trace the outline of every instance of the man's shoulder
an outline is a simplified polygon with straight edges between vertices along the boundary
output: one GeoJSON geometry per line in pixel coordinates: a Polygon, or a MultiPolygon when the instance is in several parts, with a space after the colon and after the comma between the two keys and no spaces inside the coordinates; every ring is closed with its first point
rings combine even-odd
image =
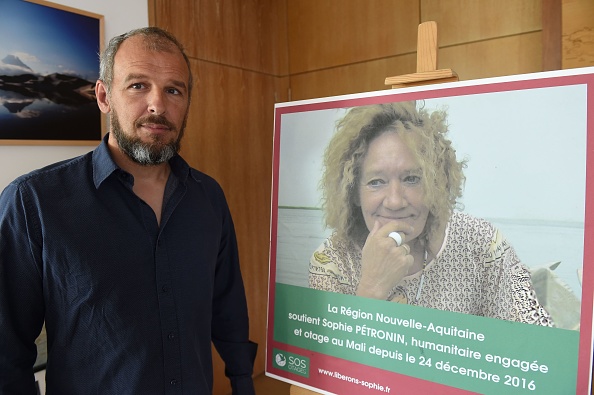
{"type": "Polygon", "coordinates": [[[84,173],[91,164],[92,153],[90,151],[89,153],[76,157],[56,162],[22,175],[13,180],[11,185],[19,187],[25,185],[34,185],[38,184],[45,185],[51,185],[51,183],[60,180],[67,179],[71,176],[74,181],[78,175],[79,176],[84,173]]]}
{"type": "Polygon", "coordinates": [[[206,188],[217,190],[222,190],[222,189],[218,181],[214,177],[195,168],[191,167],[190,166],[189,171],[190,178],[195,182],[201,185],[206,188]]]}
{"type": "Polygon", "coordinates": [[[203,198],[207,199],[212,207],[224,208],[224,210],[228,210],[226,196],[223,188],[215,178],[197,169],[190,167],[187,185],[192,194],[198,194],[193,196],[200,196],[203,198]]]}

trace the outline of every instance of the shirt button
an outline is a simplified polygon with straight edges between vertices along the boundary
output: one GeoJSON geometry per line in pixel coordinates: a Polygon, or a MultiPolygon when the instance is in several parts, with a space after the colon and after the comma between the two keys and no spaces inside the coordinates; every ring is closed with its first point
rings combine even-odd
{"type": "Polygon", "coordinates": [[[163,285],[162,288],[162,292],[166,293],[169,292],[169,287],[167,285],[163,285]]]}
{"type": "Polygon", "coordinates": [[[173,340],[175,338],[175,334],[174,332],[170,332],[168,336],[169,340],[173,340]]]}
{"type": "Polygon", "coordinates": [[[170,385],[175,386],[179,383],[178,382],[176,379],[172,379],[170,382],[170,385]]]}

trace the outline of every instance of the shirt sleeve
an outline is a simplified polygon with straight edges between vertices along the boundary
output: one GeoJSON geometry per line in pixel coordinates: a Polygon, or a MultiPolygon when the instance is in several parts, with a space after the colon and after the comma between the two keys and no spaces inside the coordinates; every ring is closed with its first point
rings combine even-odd
{"type": "Polygon", "coordinates": [[[227,208],[223,228],[223,232],[215,276],[212,328],[212,341],[219,354],[225,363],[225,374],[230,380],[234,395],[251,395],[255,394],[252,377],[257,345],[249,340],[249,321],[244,286],[240,269],[236,237],[231,216],[227,208]]]}
{"type": "Polygon", "coordinates": [[[0,364],[0,394],[37,394],[36,389],[33,368],[37,354],[35,340],[42,329],[44,318],[44,303],[42,287],[41,242],[41,232],[35,209],[30,202],[24,189],[13,182],[0,195],[0,364]]]}

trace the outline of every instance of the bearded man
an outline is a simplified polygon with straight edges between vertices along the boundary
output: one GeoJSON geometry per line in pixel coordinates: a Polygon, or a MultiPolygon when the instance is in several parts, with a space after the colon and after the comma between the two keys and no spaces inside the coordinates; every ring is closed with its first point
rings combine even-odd
{"type": "Polygon", "coordinates": [[[35,340],[45,322],[48,346],[46,376],[47,393],[60,394],[212,394],[213,380],[211,341],[224,361],[234,394],[253,395],[252,369],[257,346],[248,339],[248,315],[233,223],[222,189],[215,180],[191,167],[178,155],[190,104],[192,77],[189,60],[177,39],[159,28],[142,28],[113,38],[100,58],[100,76],[95,91],[100,110],[110,115],[110,131],[96,149],[85,155],[40,169],[15,179],[0,196],[0,394],[36,394],[33,367],[36,357],[35,340]]]}

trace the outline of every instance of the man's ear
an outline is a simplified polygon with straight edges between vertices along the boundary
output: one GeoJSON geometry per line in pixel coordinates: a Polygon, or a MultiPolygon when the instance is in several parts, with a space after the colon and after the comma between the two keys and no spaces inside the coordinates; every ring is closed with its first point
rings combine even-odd
{"type": "Polygon", "coordinates": [[[99,109],[102,112],[106,114],[110,113],[111,109],[108,96],[107,89],[106,85],[101,80],[97,80],[95,87],[95,92],[99,109]]]}

